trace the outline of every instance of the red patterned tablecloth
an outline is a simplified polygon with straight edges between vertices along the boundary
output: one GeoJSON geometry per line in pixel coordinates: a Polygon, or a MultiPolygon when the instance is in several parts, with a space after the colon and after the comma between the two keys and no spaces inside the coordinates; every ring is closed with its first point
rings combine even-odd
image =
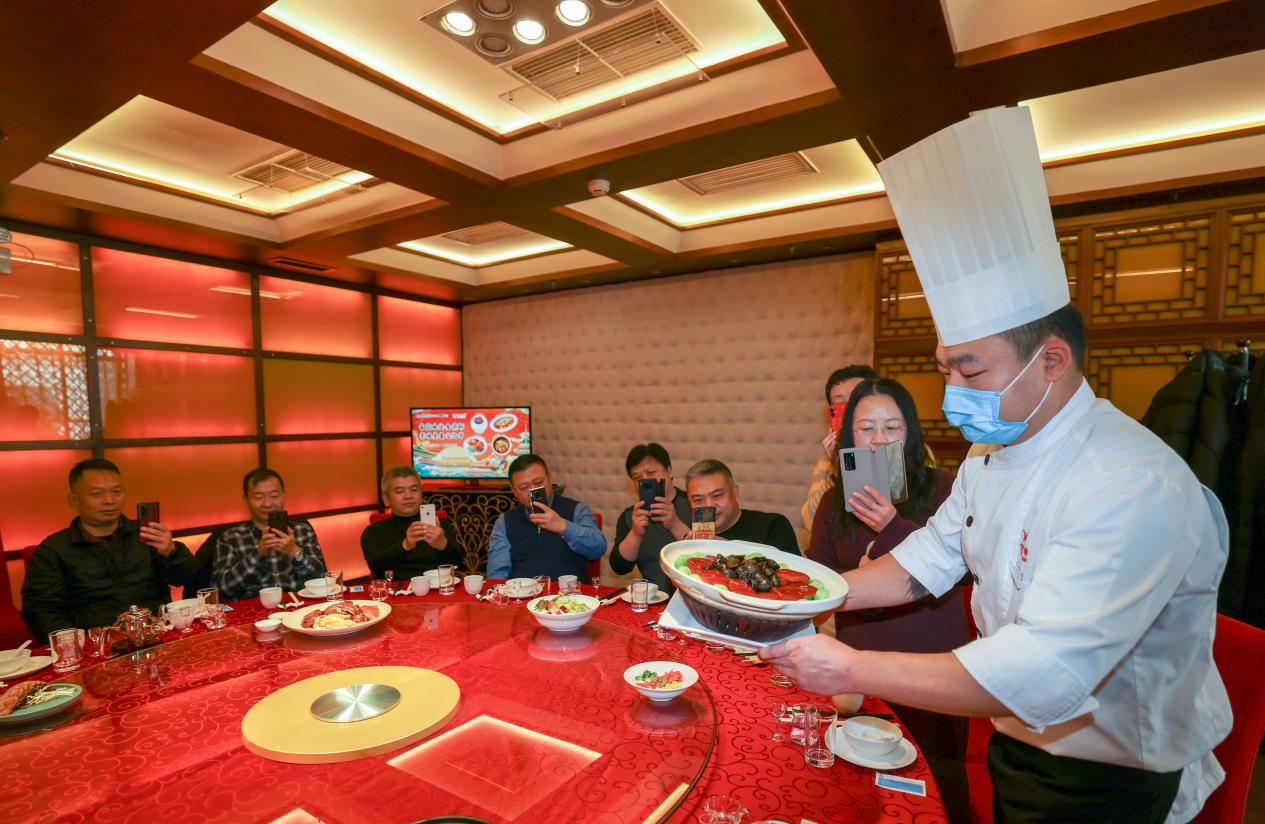
{"type": "MultiPolygon", "coordinates": [[[[235,603],[228,617],[231,630],[221,637],[199,640],[206,672],[163,678],[160,663],[147,672],[139,661],[125,688],[113,694],[105,711],[79,712],[52,729],[17,738],[0,738],[0,819],[7,822],[106,819],[143,820],[150,808],[164,821],[267,821],[276,817],[233,804],[243,782],[259,791],[278,781],[310,780],[299,792],[319,799],[326,796],[339,765],[299,768],[270,761],[246,751],[240,740],[240,718],[260,696],[259,669],[288,662],[296,678],[366,663],[364,654],[330,652],[296,657],[293,650],[266,643],[242,643],[246,627],[269,612],[254,600],[235,603]],[[89,814],[59,815],[37,797],[53,782],[57,792],[95,794],[108,800],[86,808],[89,814]],[[177,740],[197,739],[200,745],[146,752],[146,741],[172,740],[153,733],[164,728],[180,730],[177,740]],[[94,786],[82,786],[76,771],[93,778],[94,786]],[[175,787],[198,781],[196,794],[175,787]]],[[[925,759],[893,773],[927,781],[926,798],[876,788],[873,771],[840,760],[826,770],[806,766],[799,745],[772,741],[770,702],[776,695],[795,702],[825,700],[795,688],[781,688],[770,683],[770,667],[751,664],[727,651],[711,653],[698,641],[659,641],[647,625],[663,608],[636,615],[626,603],[618,602],[602,609],[592,622],[606,621],[638,636],[629,642],[661,659],[680,660],[696,668],[711,694],[713,709],[698,708],[715,730],[710,756],[695,786],[668,820],[674,824],[697,821],[708,795],[735,795],[758,821],[767,818],[834,824],[850,822],[941,822],[947,819],[925,759]]],[[[496,616],[497,632],[531,633],[531,623],[508,619],[523,607],[513,605],[464,610],[472,616],[496,616]]],[[[453,596],[392,597],[392,605],[445,605],[474,603],[474,598],[459,590],[453,596]]],[[[57,681],[103,680],[110,667],[125,673],[118,658],[103,669],[58,676],[57,681]]],[[[322,821],[407,820],[383,806],[383,818],[332,814],[325,805],[322,821]]],[[[865,711],[888,712],[880,700],[867,699],[865,711]]],[[[691,742],[681,758],[705,759],[691,742]]],[[[393,792],[386,778],[381,787],[357,788],[361,792],[393,792]]],[[[625,819],[607,812],[599,820],[643,820],[644,815],[625,819]]],[[[434,614],[433,610],[399,610],[400,615],[434,614]]],[[[32,677],[53,680],[51,669],[32,677]]],[[[211,633],[199,624],[195,634],[211,633]]],[[[475,698],[466,690],[463,702],[475,698]]]]}

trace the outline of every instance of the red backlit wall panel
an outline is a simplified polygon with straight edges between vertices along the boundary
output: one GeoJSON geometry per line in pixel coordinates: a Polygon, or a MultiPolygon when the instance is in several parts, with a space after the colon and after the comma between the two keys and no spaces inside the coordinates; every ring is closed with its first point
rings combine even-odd
{"type": "Polygon", "coordinates": [[[77,345],[0,339],[0,440],[15,441],[54,440],[80,440],[90,438],[90,414],[86,370],[85,347],[77,345]]]}
{"type": "Polygon", "coordinates": [[[65,334],[83,334],[83,315],[78,245],[14,232],[12,242],[5,247],[12,251],[12,273],[0,280],[0,328],[20,331],[65,334]]]}
{"type": "Polygon", "coordinates": [[[411,440],[408,436],[400,438],[385,438],[381,440],[382,465],[384,469],[399,465],[411,466],[411,440]]]}
{"type": "Polygon", "coordinates": [[[462,402],[462,372],[454,371],[397,367],[383,367],[381,371],[382,427],[384,431],[408,430],[410,426],[409,409],[415,406],[460,406],[462,402]]]}
{"type": "Polygon", "coordinates": [[[167,351],[112,348],[98,350],[98,366],[105,438],[185,437],[254,435],[256,429],[253,361],[246,357],[167,351]]]}
{"type": "Polygon", "coordinates": [[[127,497],[126,507],[129,517],[134,517],[136,502],[160,501],[162,522],[172,530],[244,520],[248,517],[242,497],[241,482],[244,475],[259,463],[256,444],[241,444],[164,446],[156,447],[131,447],[105,450],[105,456],[117,464],[123,474],[127,497]]]}
{"type": "Polygon", "coordinates": [[[94,248],[92,252],[94,289],[98,335],[105,337],[244,348],[252,345],[250,282],[247,274],[236,270],[208,266],[108,249],[94,248]]]}
{"type": "Polygon", "coordinates": [[[265,422],[269,434],[293,434],[367,432],[374,431],[373,372],[371,366],[366,365],[271,359],[264,362],[265,422]]]}
{"type": "Polygon", "coordinates": [[[461,314],[459,309],[428,304],[399,298],[379,297],[379,356],[386,360],[453,365],[461,364],[461,314]]]}
{"type": "Polygon", "coordinates": [[[351,290],[263,276],[260,280],[262,343],[265,350],[368,358],[372,355],[372,338],[371,295],[351,290]]]}
{"type": "Polygon", "coordinates": [[[295,513],[373,504],[378,500],[375,456],[376,440],[368,439],[297,441],[271,443],[267,446],[269,466],[279,472],[285,480],[287,495],[287,509],[295,513]]]}
{"type": "MultiPolygon", "coordinates": [[[[369,512],[354,513],[310,519],[321,545],[327,568],[343,572],[345,581],[369,575],[369,571],[361,550],[359,540],[361,533],[368,524],[369,512]]],[[[360,598],[365,596],[355,594],[353,597],[360,598]]]]}
{"type": "Polygon", "coordinates": [[[67,502],[67,474],[75,463],[91,456],[87,450],[40,450],[36,451],[10,451],[0,452],[0,520],[0,536],[6,549],[16,549],[38,543],[50,534],[68,526],[75,514],[67,502]]]}

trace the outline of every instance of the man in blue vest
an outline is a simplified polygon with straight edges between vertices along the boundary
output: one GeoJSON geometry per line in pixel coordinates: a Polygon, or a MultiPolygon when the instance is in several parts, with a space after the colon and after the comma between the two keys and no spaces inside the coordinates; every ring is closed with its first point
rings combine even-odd
{"type": "Polygon", "coordinates": [[[493,528],[488,555],[487,577],[492,580],[546,575],[553,579],[569,574],[586,581],[588,560],[601,558],[607,547],[606,539],[597,526],[593,513],[587,505],[554,492],[545,461],[537,455],[530,454],[517,457],[509,467],[509,484],[521,507],[515,507],[500,515],[493,528]],[[537,501],[532,499],[532,491],[537,489],[537,501]]]}

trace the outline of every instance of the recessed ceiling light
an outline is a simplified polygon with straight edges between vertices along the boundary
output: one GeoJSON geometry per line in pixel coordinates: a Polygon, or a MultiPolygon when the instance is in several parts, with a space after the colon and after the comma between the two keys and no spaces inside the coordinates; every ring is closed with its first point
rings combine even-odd
{"type": "Polygon", "coordinates": [[[510,0],[478,0],[477,4],[477,8],[480,13],[485,16],[492,19],[503,19],[512,15],[514,7],[510,0]]]}
{"type": "Polygon", "coordinates": [[[505,37],[498,34],[485,34],[476,41],[476,49],[480,52],[491,57],[504,57],[509,55],[513,50],[512,43],[505,37]]]}
{"type": "Polygon", "coordinates": [[[472,17],[464,12],[458,11],[451,11],[444,14],[441,20],[441,25],[448,31],[459,36],[468,36],[474,33],[476,28],[476,24],[472,17]]]}
{"type": "Polygon", "coordinates": [[[629,5],[633,0],[600,0],[603,5],[613,8],[620,8],[629,5]]]}
{"type": "Polygon", "coordinates": [[[536,20],[529,18],[523,18],[514,23],[513,30],[514,35],[522,42],[533,45],[542,42],[545,38],[546,34],[546,30],[543,24],[536,20]]]}
{"type": "Polygon", "coordinates": [[[561,0],[556,7],[556,16],[564,23],[571,26],[582,26],[591,19],[591,10],[585,0],[561,0]]]}

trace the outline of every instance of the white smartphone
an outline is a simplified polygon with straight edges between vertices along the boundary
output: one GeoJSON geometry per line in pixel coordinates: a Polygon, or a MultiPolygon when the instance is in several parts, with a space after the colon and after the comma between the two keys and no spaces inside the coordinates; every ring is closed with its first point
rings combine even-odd
{"type": "Polygon", "coordinates": [[[419,520],[423,525],[438,526],[436,508],[434,504],[422,504],[419,511],[419,520]]]}

